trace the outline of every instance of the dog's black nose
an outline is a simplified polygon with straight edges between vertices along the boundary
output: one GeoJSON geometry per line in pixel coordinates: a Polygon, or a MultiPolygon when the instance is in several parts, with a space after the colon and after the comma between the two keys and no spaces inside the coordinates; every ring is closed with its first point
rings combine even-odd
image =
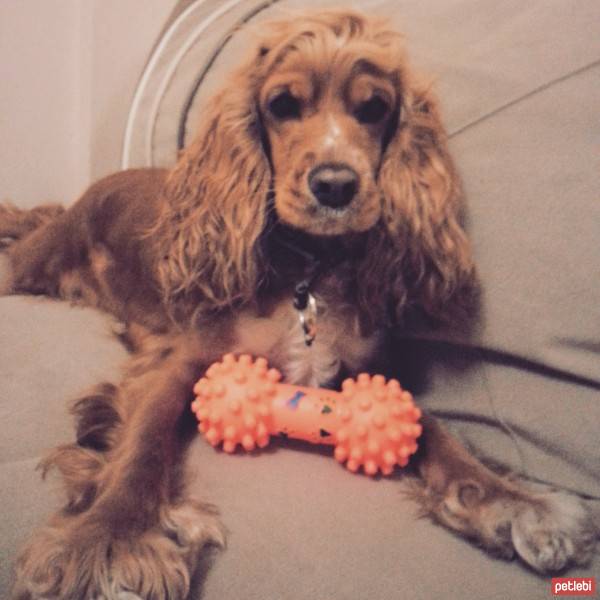
{"type": "Polygon", "coordinates": [[[320,204],[334,208],[341,208],[347,206],[356,194],[359,186],[359,176],[354,170],[347,166],[341,165],[322,165],[315,168],[309,173],[308,182],[311,192],[320,204]]]}

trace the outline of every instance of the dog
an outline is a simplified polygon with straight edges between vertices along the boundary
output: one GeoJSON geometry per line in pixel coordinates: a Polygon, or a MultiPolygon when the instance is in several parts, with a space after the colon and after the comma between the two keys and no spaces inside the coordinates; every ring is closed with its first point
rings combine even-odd
{"type": "MultiPolygon", "coordinates": [[[[124,324],[132,356],[118,385],[105,383],[74,404],[77,442],[56,448],[42,461],[43,470],[56,469],[64,481],[67,502],[32,538],[17,560],[16,598],[114,598],[125,589],[151,600],[185,598],[199,553],[209,544],[223,545],[224,533],[214,509],[187,498],[180,469],[190,429],[188,416],[193,386],[209,364],[227,352],[265,356],[291,383],[336,387],[342,377],[391,362],[387,344],[391,333],[417,321],[431,326],[465,324],[476,316],[478,281],[463,223],[463,195],[431,86],[409,68],[401,36],[379,21],[349,11],[329,11],[272,23],[253,53],[205,108],[199,133],[172,169],[139,169],[117,173],[96,183],[68,210],[52,205],[25,212],[6,205],[0,208],[0,238],[8,239],[9,293],[45,294],[108,311],[124,324]]],[[[583,504],[575,497],[559,491],[534,492],[521,482],[497,475],[478,461],[433,418],[424,414],[421,448],[414,460],[416,499],[433,519],[504,559],[515,556],[542,573],[588,562],[597,536],[583,504]]]]}

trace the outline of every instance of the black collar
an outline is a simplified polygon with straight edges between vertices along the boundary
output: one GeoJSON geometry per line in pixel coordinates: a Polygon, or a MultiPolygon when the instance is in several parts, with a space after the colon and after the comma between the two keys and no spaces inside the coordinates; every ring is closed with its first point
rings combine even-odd
{"type": "Polygon", "coordinates": [[[309,293],[316,285],[321,278],[348,262],[355,261],[364,255],[364,235],[346,236],[314,236],[276,221],[269,235],[269,256],[277,278],[282,277],[288,281],[296,279],[294,295],[294,306],[299,310],[306,308],[309,293]]]}

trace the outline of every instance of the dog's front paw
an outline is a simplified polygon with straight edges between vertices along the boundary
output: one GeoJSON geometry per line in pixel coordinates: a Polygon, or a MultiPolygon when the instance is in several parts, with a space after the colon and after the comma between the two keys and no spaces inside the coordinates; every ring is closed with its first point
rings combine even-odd
{"type": "Polygon", "coordinates": [[[559,571],[570,566],[585,565],[590,561],[600,533],[584,503],[576,496],[565,492],[551,491],[536,493],[509,483],[504,486],[485,489],[474,481],[453,482],[435,515],[439,521],[475,540],[492,553],[504,558],[511,558],[515,553],[532,568],[543,573],[559,571]]]}
{"type": "Polygon", "coordinates": [[[188,594],[191,576],[200,550],[207,545],[224,546],[223,531],[213,510],[199,504],[188,502],[162,508],[159,524],[147,530],[112,533],[105,523],[85,514],[78,517],[57,517],[49,524],[38,531],[17,561],[17,581],[13,596],[19,600],[43,599],[48,600],[116,599],[136,596],[145,600],[184,599],[188,594]]]}
{"type": "Polygon", "coordinates": [[[586,507],[580,499],[575,496],[562,492],[549,492],[538,496],[530,502],[525,502],[517,509],[512,521],[512,541],[517,552],[522,559],[539,572],[549,572],[558,571],[570,565],[584,565],[588,563],[595,549],[598,532],[586,507]]]}

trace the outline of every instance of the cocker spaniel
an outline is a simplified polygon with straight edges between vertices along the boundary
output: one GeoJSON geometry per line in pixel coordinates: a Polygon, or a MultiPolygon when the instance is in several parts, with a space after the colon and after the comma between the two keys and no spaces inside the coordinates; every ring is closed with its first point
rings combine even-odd
{"type": "MultiPolygon", "coordinates": [[[[477,285],[470,247],[461,223],[462,195],[433,93],[408,67],[401,36],[382,23],[351,12],[332,11],[272,24],[259,47],[206,107],[200,132],[171,170],[144,169],[121,172],[95,183],[70,210],[48,207],[23,212],[5,205],[0,211],[0,238],[10,238],[11,293],[42,293],[101,308],[125,323],[133,355],[120,384],[105,384],[75,403],[77,442],[56,448],[43,462],[44,469],[57,468],[65,482],[66,505],[36,532],[18,559],[15,596],[70,599],[114,597],[123,589],[151,599],[185,598],[198,554],[206,544],[223,544],[223,531],[213,510],[184,496],[180,466],[189,431],[188,415],[193,385],[210,363],[228,352],[265,356],[291,383],[336,386],[342,375],[382,367],[389,332],[416,319],[433,323],[462,322],[472,314],[477,285]]],[[[413,461],[420,483],[416,495],[432,518],[502,557],[518,556],[538,571],[552,571],[588,560],[596,539],[580,501],[563,493],[534,493],[519,483],[494,474],[474,458],[431,417],[425,415],[422,448],[413,461]]]]}

